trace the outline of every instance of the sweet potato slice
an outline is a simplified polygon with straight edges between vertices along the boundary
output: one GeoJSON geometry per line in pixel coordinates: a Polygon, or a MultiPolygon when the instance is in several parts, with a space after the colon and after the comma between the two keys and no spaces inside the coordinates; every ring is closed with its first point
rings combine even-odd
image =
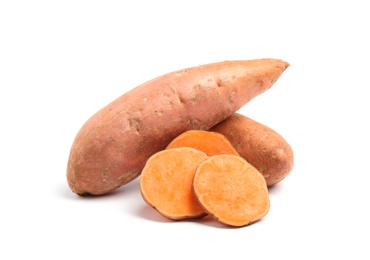
{"type": "Polygon", "coordinates": [[[180,135],[173,140],[166,148],[167,149],[183,147],[191,147],[199,150],[205,152],[208,156],[212,156],[220,154],[228,154],[239,155],[237,151],[227,139],[225,136],[219,133],[202,130],[189,130],[180,135]]]}
{"type": "Polygon", "coordinates": [[[248,225],[261,219],[268,213],[270,206],[268,191],[264,177],[249,163],[239,156],[231,155],[217,155],[208,158],[199,165],[194,176],[193,185],[193,191],[197,199],[206,212],[216,220],[227,225],[238,227],[248,225]]]}
{"type": "Polygon", "coordinates": [[[183,147],[160,151],[156,153],[149,158],[142,172],[140,179],[140,188],[143,199],[151,206],[164,216],[170,219],[175,220],[194,218],[200,218],[207,215],[203,209],[198,203],[192,191],[192,186],[194,174],[200,163],[209,157],[204,152],[188,147],[183,147]]]}

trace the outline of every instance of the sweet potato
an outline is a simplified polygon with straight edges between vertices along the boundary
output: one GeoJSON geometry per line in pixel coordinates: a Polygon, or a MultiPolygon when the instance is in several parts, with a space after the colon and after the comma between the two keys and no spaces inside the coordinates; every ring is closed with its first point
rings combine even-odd
{"type": "Polygon", "coordinates": [[[247,225],[257,221],[264,217],[268,213],[270,206],[270,202],[266,183],[264,177],[249,163],[239,156],[222,154],[210,157],[206,160],[200,163],[195,173],[193,181],[193,191],[197,199],[206,212],[216,220],[227,225],[239,227],[247,225]]]}
{"type": "Polygon", "coordinates": [[[181,147],[172,149],[164,150],[156,153],[148,159],[140,177],[140,189],[143,199],[151,206],[164,216],[170,219],[175,220],[194,218],[199,218],[207,215],[195,198],[192,189],[193,179],[195,171],[201,162],[208,158],[205,153],[190,147],[181,147]]]}
{"type": "Polygon", "coordinates": [[[289,65],[286,61],[274,59],[260,59],[243,61],[227,61],[189,68],[169,73],[144,83],[119,97],[90,117],[81,128],[77,134],[71,148],[66,173],[68,184],[72,191],[80,195],[99,195],[108,193],[129,182],[139,176],[148,158],[155,153],[164,149],[175,137],[188,130],[207,130],[231,115],[248,102],[271,87],[289,65]]]}
{"type": "Polygon", "coordinates": [[[264,125],[241,114],[236,113],[231,116],[210,129],[211,130],[223,134],[231,143],[242,157],[250,163],[262,173],[266,180],[267,185],[271,186],[281,181],[290,173],[293,168],[294,162],[294,156],[292,148],[286,140],[278,133],[272,129],[264,125]]]}
{"type": "Polygon", "coordinates": [[[170,142],[170,144],[165,148],[167,149],[183,147],[191,147],[199,150],[205,152],[208,156],[212,156],[220,154],[228,154],[239,155],[238,153],[229,141],[222,134],[214,132],[202,130],[190,130],[183,133],[170,142]]]}

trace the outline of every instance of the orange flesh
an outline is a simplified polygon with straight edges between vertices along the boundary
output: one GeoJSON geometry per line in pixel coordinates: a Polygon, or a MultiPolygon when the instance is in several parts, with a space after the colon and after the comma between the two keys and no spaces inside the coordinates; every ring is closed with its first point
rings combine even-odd
{"type": "Polygon", "coordinates": [[[143,199],[161,214],[169,219],[178,220],[192,218],[199,218],[205,216],[206,214],[202,207],[199,205],[192,191],[192,186],[194,174],[196,169],[201,162],[208,158],[205,153],[189,147],[178,148],[160,151],[152,156],[147,162],[141,174],[140,181],[140,188],[143,199]]]}
{"type": "Polygon", "coordinates": [[[233,226],[244,226],[254,222],[262,218],[268,213],[270,205],[267,187],[263,176],[251,165],[239,156],[229,155],[218,155],[209,158],[200,164],[194,176],[193,190],[200,204],[204,207],[205,211],[209,214],[216,220],[222,223],[233,226]]]}
{"type": "Polygon", "coordinates": [[[191,147],[199,150],[205,152],[208,156],[212,156],[220,154],[228,154],[239,155],[237,151],[227,139],[226,137],[219,133],[201,130],[190,130],[185,132],[177,137],[168,145],[166,149],[176,148],[183,147],[191,147]]]}

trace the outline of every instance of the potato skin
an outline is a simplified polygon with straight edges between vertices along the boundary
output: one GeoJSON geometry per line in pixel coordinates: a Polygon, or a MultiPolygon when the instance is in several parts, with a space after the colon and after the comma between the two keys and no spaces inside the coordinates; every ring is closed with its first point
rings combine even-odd
{"type": "Polygon", "coordinates": [[[232,144],[242,157],[260,171],[265,178],[267,186],[271,186],[280,182],[291,172],[294,164],[294,154],[292,148],[284,138],[278,133],[272,129],[264,125],[241,114],[236,113],[213,127],[209,130],[223,134],[232,144]]]}
{"type": "Polygon", "coordinates": [[[209,64],[172,72],[146,82],[119,97],[93,115],[87,121],[78,132],[72,145],[67,166],[67,178],[68,184],[72,191],[80,195],[100,195],[108,193],[129,182],[139,176],[148,158],[155,153],[163,149],[177,136],[185,131],[194,129],[207,130],[228,117],[249,101],[271,87],[289,65],[286,61],[274,59],[261,59],[244,61],[228,61],[209,64]]]}

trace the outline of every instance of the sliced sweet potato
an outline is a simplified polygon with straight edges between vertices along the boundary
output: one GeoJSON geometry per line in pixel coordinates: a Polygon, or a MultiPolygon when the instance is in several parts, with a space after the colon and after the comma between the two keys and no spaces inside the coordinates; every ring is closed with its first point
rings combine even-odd
{"type": "Polygon", "coordinates": [[[268,213],[270,206],[268,191],[264,177],[250,164],[241,157],[233,155],[217,155],[208,158],[199,165],[195,173],[193,183],[193,191],[197,199],[206,212],[216,220],[227,225],[238,227],[248,225],[261,219],[268,213]]]}
{"type": "Polygon", "coordinates": [[[212,156],[220,154],[228,154],[239,155],[238,153],[232,145],[226,138],[225,136],[219,133],[202,130],[189,130],[180,135],[173,140],[166,148],[167,149],[183,147],[191,147],[205,152],[208,156],[212,156]]]}
{"type": "Polygon", "coordinates": [[[193,218],[200,218],[206,215],[205,211],[198,203],[192,191],[192,186],[194,174],[198,165],[208,157],[204,152],[188,147],[177,148],[165,150],[156,153],[149,158],[142,172],[140,179],[140,188],[143,199],[161,214],[166,217],[173,220],[177,220],[193,218]]]}

